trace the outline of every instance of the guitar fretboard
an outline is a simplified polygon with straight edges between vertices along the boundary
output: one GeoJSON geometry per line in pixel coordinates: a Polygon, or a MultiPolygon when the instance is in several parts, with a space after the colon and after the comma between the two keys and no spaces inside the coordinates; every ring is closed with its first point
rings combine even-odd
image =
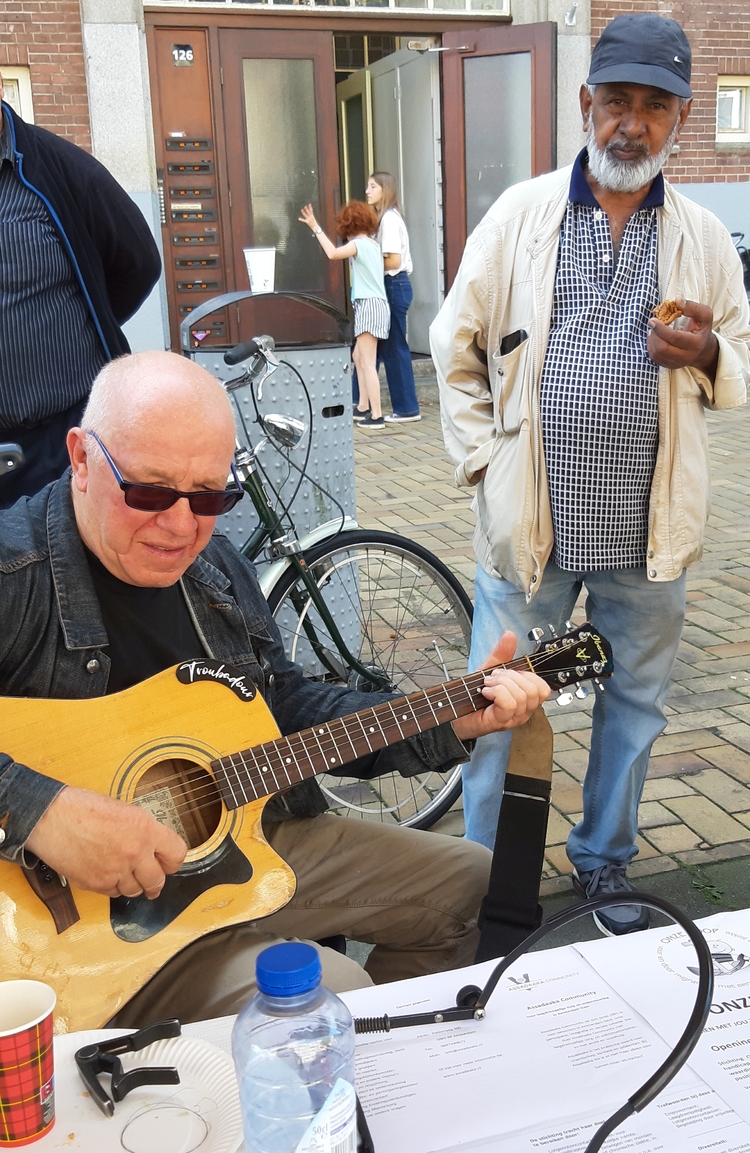
{"type": "MultiPolygon", "coordinates": [[[[226,756],[213,762],[212,766],[223,801],[229,810],[286,789],[302,781],[343,765],[423,731],[483,708],[489,703],[482,693],[485,673],[479,672],[450,682],[309,728],[298,733],[226,756]]],[[[525,656],[509,663],[506,668],[528,669],[531,662],[525,656]]]]}

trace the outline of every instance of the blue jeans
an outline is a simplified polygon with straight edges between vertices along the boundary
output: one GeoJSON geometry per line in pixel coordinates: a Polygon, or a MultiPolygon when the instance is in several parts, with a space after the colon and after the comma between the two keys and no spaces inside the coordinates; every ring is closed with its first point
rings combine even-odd
{"type": "Polygon", "coordinates": [[[406,316],[413,299],[413,291],[407,272],[399,272],[395,277],[386,273],[384,278],[386,293],[391,311],[391,324],[388,339],[378,341],[378,363],[384,363],[393,412],[401,416],[418,414],[419,410],[410,352],[406,339],[406,316]]]}
{"type": "MultiPolygon", "coordinates": [[[[533,644],[526,635],[531,628],[552,624],[561,635],[584,583],[587,591],[586,615],[613,647],[615,670],[602,691],[595,688],[591,748],[583,790],[583,819],[569,834],[566,853],[579,871],[589,871],[609,863],[627,864],[636,855],[637,813],[653,741],[667,725],[663,710],[684,619],[686,572],[672,582],[649,582],[644,568],[582,572],[565,572],[549,561],[539,590],[528,606],[524,594],[505,580],[494,578],[477,566],[470,670],[479,667],[506,628],[517,634],[519,655],[531,652],[533,644]]],[[[511,737],[510,731],[480,738],[464,771],[464,809],[467,837],[493,848],[511,737]]]]}

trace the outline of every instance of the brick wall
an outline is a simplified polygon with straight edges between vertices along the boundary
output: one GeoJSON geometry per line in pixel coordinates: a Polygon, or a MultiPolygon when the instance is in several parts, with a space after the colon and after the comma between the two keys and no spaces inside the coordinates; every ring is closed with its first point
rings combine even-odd
{"type": "Polygon", "coordinates": [[[3,64],[29,66],[32,89],[35,123],[91,151],[91,138],[79,0],[0,0],[0,72],[3,64]]]}
{"type": "Polygon", "coordinates": [[[715,133],[717,76],[728,74],[750,76],[750,3],[746,0],[675,0],[674,4],[662,0],[592,0],[592,46],[607,23],[620,13],[653,11],[676,20],[685,30],[690,41],[693,55],[692,88],[694,96],[691,112],[681,136],[680,153],[670,159],[666,171],[671,180],[682,183],[747,181],[750,177],[750,153],[716,152],[715,133]]]}

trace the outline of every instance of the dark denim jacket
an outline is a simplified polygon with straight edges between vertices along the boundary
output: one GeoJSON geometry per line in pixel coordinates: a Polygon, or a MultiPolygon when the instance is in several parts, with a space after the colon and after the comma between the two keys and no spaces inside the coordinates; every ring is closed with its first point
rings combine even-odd
{"type": "MultiPolygon", "coordinates": [[[[105,694],[109,674],[108,639],[73,513],[69,472],[30,500],[23,499],[0,515],[0,695],[47,698],[89,698],[105,694]]],[[[336,717],[368,707],[387,697],[309,681],[285,656],[279,633],[260,590],[254,568],[221,534],[216,534],[180,581],[205,653],[242,668],[256,684],[272,710],[282,735],[336,717]]],[[[12,761],[12,747],[0,755],[0,826],[6,834],[0,851],[6,859],[17,860],[25,841],[63,784],[12,761]]],[[[350,775],[368,777],[394,770],[406,776],[431,768],[446,769],[468,758],[466,749],[447,724],[346,766],[350,775]]],[[[314,815],[328,807],[316,783],[308,780],[269,804],[267,816],[314,815]]]]}

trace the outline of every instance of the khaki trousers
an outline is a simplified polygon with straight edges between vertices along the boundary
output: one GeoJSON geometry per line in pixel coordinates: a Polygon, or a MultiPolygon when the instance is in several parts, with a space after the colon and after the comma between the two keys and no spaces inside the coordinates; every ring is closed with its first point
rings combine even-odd
{"type": "Polygon", "coordinates": [[[291,865],[297,877],[297,893],[283,909],[261,920],[232,927],[196,941],[167,963],[112,1020],[112,1025],[139,1027],[162,1018],[177,1017],[182,1023],[236,1013],[255,991],[255,957],[266,946],[284,939],[316,940],[338,934],[373,945],[364,972],[356,962],[329,949],[320,949],[324,983],[335,992],[441,971],[472,963],[478,940],[477,915],[488,886],[491,853],[479,844],[451,837],[323,814],[314,818],[297,818],[267,826],[264,832],[275,851],[291,865]]]}

